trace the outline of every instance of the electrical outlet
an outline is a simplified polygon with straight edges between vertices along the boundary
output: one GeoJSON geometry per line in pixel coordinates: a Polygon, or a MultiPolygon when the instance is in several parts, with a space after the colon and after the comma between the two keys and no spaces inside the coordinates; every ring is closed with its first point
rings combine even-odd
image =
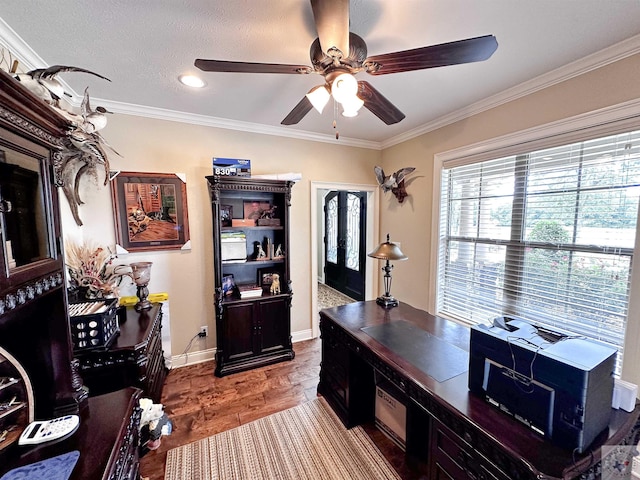
{"type": "Polygon", "coordinates": [[[201,326],[200,329],[199,333],[199,337],[207,337],[208,335],[208,326],[201,326]]]}

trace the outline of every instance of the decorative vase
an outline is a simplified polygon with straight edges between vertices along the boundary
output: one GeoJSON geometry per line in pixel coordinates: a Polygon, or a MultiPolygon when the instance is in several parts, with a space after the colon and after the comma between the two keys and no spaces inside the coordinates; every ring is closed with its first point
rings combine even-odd
{"type": "Polygon", "coordinates": [[[132,272],[133,279],[137,287],[137,296],[139,300],[135,307],[136,311],[139,311],[151,308],[152,304],[147,299],[149,293],[148,288],[148,284],[150,280],[150,270],[153,262],[139,262],[130,264],[132,272]]]}

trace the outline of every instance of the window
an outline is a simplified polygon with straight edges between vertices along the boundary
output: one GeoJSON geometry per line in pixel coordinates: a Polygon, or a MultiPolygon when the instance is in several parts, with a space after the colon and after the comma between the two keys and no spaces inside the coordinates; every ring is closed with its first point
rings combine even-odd
{"type": "Polygon", "coordinates": [[[485,322],[500,314],[516,315],[544,326],[590,337],[618,348],[618,371],[621,363],[629,299],[629,291],[640,194],[640,130],[500,158],[450,166],[445,163],[442,170],[437,307],[437,313],[475,323],[485,322]]]}

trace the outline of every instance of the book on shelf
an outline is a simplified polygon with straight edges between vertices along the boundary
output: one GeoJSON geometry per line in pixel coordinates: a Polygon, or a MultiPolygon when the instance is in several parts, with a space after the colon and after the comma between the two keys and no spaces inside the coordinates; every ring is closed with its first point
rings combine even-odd
{"type": "Polygon", "coordinates": [[[249,285],[239,285],[238,288],[241,298],[250,298],[262,296],[263,290],[260,286],[253,284],[249,285]]]}
{"type": "Polygon", "coordinates": [[[246,234],[244,232],[240,231],[233,231],[229,232],[222,232],[220,236],[221,240],[238,239],[244,239],[246,238],[246,234]]]}

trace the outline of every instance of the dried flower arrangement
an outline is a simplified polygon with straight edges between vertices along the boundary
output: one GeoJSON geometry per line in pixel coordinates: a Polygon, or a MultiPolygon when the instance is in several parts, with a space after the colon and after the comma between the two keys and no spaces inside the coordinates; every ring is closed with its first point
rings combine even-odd
{"type": "Polygon", "coordinates": [[[65,246],[66,265],[69,276],[69,282],[71,290],[83,293],[86,298],[90,299],[114,297],[118,295],[118,289],[125,277],[131,278],[131,268],[127,265],[113,265],[114,260],[118,257],[107,247],[103,247],[92,242],[79,244],[73,241],[67,240],[65,246]]]}

